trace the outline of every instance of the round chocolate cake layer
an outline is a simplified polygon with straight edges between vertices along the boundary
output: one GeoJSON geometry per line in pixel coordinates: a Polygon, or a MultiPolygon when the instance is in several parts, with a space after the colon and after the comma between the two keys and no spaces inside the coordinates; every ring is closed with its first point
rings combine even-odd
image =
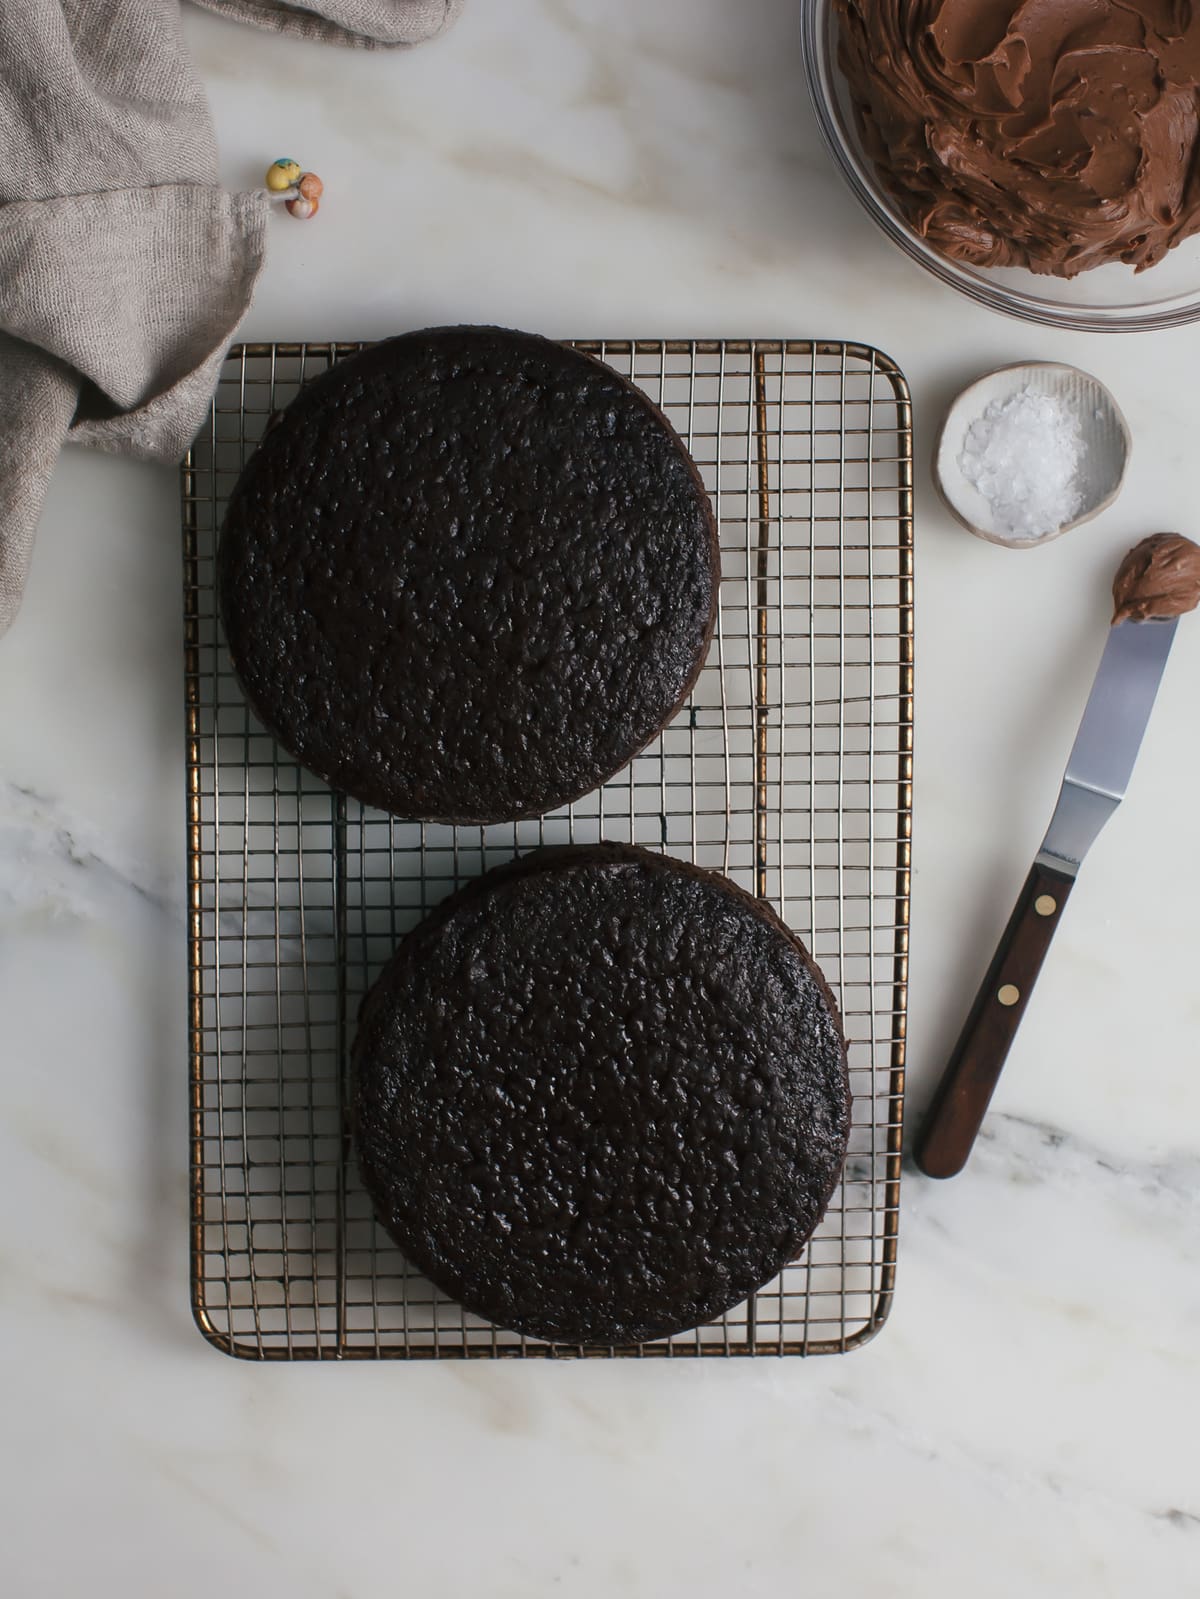
{"type": "Polygon", "coordinates": [[[630,846],[594,845],[542,850],[488,874],[446,902],[405,938],[364,1003],[354,1049],[356,1138],[361,1172],[380,1219],[409,1259],[468,1309],[509,1329],[553,1342],[623,1345],[703,1324],[744,1300],[794,1258],[819,1221],[838,1180],[847,1150],[850,1104],[845,1047],[831,994],[803,947],[770,910],[722,877],[630,846]]]}
{"type": "Polygon", "coordinates": [[[405,335],[346,360],[306,387],[269,432],[244,470],[229,503],[219,550],[220,605],[233,662],[253,711],[300,763],[361,801],[413,819],[482,823],[539,815],[596,788],[642,749],[674,715],[695,683],[713,632],[720,574],[715,525],[700,476],[668,421],[643,393],[597,360],[535,336],[484,328],[446,328],[405,335]]]}

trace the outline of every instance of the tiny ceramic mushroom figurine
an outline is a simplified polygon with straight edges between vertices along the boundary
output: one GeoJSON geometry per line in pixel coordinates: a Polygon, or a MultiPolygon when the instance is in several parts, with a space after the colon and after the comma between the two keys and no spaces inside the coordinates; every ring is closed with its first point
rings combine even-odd
{"type": "Polygon", "coordinates": [[[303,173],[297,185],[297,194],[286,202],[289,213],[300,219],[307,219],[318,213],[320,197],[323,193],[323,181],[314,173],[303,173]]]}
{"type": "Polygon", "coordinates": [[[297,162],[289,158],[280,158],[272,163],[265,174],[265,185],[272,198],[283,200],[290,215],[301,220],[306,220],[316,215],[324,188],[323,182],[317,174],[303,171],[297,162]]]}
{"type": "Polygon", "coordinates": [[[276,195],[294,187],[301,178],[302,170],[300,164],[289,158],[280,158],[273,162],[267,171],[265,181],[267,189],[276,195]]]}

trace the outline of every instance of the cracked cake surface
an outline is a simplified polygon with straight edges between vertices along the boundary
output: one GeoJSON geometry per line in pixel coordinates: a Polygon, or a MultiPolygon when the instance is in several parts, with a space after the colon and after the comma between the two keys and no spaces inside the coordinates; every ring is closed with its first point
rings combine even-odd
{"type": "Polygon", "coordinates": [[[381,1221],[409,1260],[473,1313],[532,1337],[571,1344],[629,1344],[698,1326],[740,1303],[795,1257],[819,1222],[841,1173],[849,1132],[850,1104],[845,1045],[832,995],[804,948],[768,908],[720,875],[630,846],[597,844],[541,850],[483,876],[443,904],[405,938],[364,1002],[353,1052],[355,1133],[360,1171],[381,1221]]]}
{"type": "Polygon", "coordinates": [[[403,817],[484,824],[542,814],[601,785],[649,742],[682,706],[703,664],[715,623],[719,570],[715,525],[704,485],[675,431],[646,395],[603,363],[548,340],[505,330],[468,327],[429,330],[392,339],[339,363],[307,387],[267,432],[232,493],[219,548],[219,601],[233,662],[252,710],[295,759],[339,790],[403,817]]]}

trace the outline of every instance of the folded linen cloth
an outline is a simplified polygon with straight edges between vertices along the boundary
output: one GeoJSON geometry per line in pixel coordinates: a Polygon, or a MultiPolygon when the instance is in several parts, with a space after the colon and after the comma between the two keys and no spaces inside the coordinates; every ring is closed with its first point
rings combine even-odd
{"type": "MultiPolygon", "coordinates": [[[[222,358],[248,306],[264,255],[268,201],[262,193],[230,194],[217,185],[217,151],[206,102],[183,40],[179,0],[8,0],[0,12],[0,486],[0,633],[9,626],[20,604],[45,489],[64,440],[162,461],[178,461],[204,419],[222,358]]],[[[211,11],[301,37],[368,48],[412,45],[439,34],[454,20],[464,0],[312,0],[302,7],[277,0],[196,0],[211,11]]]]}

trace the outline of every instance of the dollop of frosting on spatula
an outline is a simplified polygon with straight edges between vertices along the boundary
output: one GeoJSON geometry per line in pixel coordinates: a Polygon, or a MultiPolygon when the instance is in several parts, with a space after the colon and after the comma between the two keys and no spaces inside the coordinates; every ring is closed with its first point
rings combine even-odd
{"type": "Polygon", "coordinates": [[[1113,623],[1167,619],[1179,616],[1195,609],[1200,602],[1200,545],[1176,533],[1159,533],[1145,538],[1128,552],[1120,564],[1113,583],[1114,610],[1113,623]]]}

